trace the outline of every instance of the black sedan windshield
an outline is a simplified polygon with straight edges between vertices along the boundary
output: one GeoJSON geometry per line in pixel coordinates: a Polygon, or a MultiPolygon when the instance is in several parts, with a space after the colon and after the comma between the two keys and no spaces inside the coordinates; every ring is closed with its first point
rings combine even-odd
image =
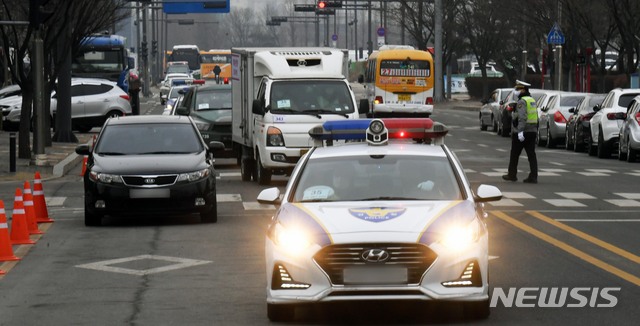
{"type": "Polygon", "coordinates": [[[202,143],[197,132],[191,124],[159,124],[135,124],[115,125],[107,126],[101,135],[95,151],[96,154],[111,155],[128,155],[161,154],[186,153],[195,153],[204,150],[202,143]]]}

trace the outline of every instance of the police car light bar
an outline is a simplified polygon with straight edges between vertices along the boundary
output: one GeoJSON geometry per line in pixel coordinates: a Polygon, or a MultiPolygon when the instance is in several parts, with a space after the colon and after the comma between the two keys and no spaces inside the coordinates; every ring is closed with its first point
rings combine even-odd
{"type": "Polygon", "coordinates": [[[172,82],[172,86],[187,85],[203,85],[205,84],[205,80],[200,79],[196,80],[192,79],[173,79],[172,82]]]}
{"type": "Polygon", "coordinates": [[[312,128],[309,132],[310,136],[316,141],[316,146],[322,146],[323,140],[330,146],[333,140],[365,140],[372,145],[385,145],[389,139],[411,139],[423,141],[425,143],[437,145],[444,143],[444,137],[448,131],[445,125],[434,121],[428,118],[386,118],[384,119],[365,119],[347,120],[327,121],[323,125],[312,128]]]}

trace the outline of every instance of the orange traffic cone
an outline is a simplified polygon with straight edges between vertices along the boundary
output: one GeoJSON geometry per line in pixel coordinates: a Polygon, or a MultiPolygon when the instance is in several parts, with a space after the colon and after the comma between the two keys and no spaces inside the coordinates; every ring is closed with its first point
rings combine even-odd
{"type": "Polygon", "coordinates": [[[21,260],[14,255],[9,235],[7,220],[5,212],[4,202],[0,199],[0,261],[10,261],[21,260]]]}
{"type": "Polygon", "coordinates": [[[35,176],[33,194],[33,198],[36,215],[36,223],[51,223],[55,221],[49,218],[45,197],[40,174],[39,172],[35,172],[35,176]]]}
{"type": "Polygon", "coordinates": [[[12,218],[12,222],[10,235],[10,239],[13,244],[35,244],[35,242],[29,238],[29,234],[27,222],[25,212],[22,193],[21,189],[17,187],[14,202],[14,206],[12,218]]]}
{"type": "Polygon", "coordinates": [[[29,234],[44,234],[38,227],[36,219],[36,216],[32,193],[29,182],[25,180],[24,185],[23,203],[25,208],[25,214],[27,218],[27,223],[29,234]]]}
{"type": "Polygon", "coordinates": [[[88,159],[88,156],[84,156],[83,159],[82,169],[80,175],[80,176],[84,176],[84,175],[86,172],[86,167],[88,159]]]}

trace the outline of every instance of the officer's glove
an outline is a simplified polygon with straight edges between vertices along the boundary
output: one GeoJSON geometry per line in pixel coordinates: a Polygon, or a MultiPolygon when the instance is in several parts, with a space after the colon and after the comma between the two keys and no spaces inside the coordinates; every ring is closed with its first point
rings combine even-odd
{"type": "Polygon", "coordinates": [[[424,181],[426,182],[422,182],[416,187],[419,189],[423,191],[430,191],[432,190],[434,186],[434,182],[430,181],[424,181]]]}
{"type": "Polygon", "coordinates": [[[518,138],[520,142],[523,142],[525,140],[524,133],[525,132],[519,132],[518,134],[518,138]]]}

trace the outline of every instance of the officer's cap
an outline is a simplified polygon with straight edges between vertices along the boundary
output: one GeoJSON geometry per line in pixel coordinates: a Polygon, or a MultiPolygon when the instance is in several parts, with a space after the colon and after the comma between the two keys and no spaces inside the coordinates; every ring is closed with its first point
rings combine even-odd
{"type": "Polygon", "coordinates": [[[518,80],[516,80],[515,90],[524,89],[528,89],[531,85],[531,84],[518,80]]]}

